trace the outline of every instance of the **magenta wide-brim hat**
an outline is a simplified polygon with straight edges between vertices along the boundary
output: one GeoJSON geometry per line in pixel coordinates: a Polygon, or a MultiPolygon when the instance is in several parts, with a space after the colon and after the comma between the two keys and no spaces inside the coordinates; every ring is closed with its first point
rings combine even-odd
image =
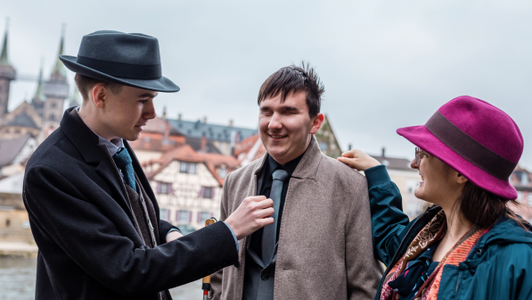
{"type": "Polygon", "coordinates": [[[517,198],[517,193],[514,187],[510,184],[509,179],[521,156],[523,149],[523,138],[517,125],[506,113],[485,101],[468,96],[460,96],[444,104],[424,125],[399,128],[397,133],[425,151],[438,158],[463,175],[474,184],[502,198],[512,200],[517,198]]]}

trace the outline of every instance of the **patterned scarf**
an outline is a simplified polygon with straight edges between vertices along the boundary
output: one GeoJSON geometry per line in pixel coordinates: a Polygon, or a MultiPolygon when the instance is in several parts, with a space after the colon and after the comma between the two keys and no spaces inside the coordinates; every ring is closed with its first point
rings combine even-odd
{"type": "MultiPolygon", "coordinates": [[[[402,274],[408,262],[415,259],[429,247],[443,238],[447,230],[445,214],[442,210],[419,232],[410,244],[406,252],[396,264],[391,269],[384,281],[379,300],[391,300],[399,298],[399,294],[389,286],[389,282],[393,281],[402,274]]],[[[420,288],[415,298],[417,300],[436,300],[441,280],[444,265],[457,265],[465,260],[471,250],[482,235],[490,230],[479,229],[475,226],[469,230],[443,258],[429,278],[424,283],[420,288]]]]}

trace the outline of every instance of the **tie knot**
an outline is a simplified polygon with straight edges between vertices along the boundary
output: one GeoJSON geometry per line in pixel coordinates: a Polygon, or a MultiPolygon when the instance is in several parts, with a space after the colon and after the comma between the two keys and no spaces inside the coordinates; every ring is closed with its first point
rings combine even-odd
{"type": "Polygon", "coordinates": [[[288,177],[288,173],[283,169],[278,169],[274,171],[272,175],[273,180],[279,180],[284,182],[288,177]]]}
{"type": "Polygon", "coordinates": [[[113,158],[118,167],[121,169],[126,166],[132,163],[132,160],[126,148],[123,148],[113,156],[113,158]]]}

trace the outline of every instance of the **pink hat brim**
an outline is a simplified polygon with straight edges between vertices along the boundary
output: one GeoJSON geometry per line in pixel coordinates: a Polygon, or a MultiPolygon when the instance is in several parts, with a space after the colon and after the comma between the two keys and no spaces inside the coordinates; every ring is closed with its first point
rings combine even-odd
{"type": "Polygon", "coordinates": [[[501,180],[489,174],[464,158],[458,154],[442,142],[429,131],[424,125],[401,128],[397,129],[397,133],[425,151],[433,155],[463,175],[474,184],[496,195],[505,199],[513,200],[517,198],[517,193],[514,187],[510,184],[509,180],[501,180]]]}

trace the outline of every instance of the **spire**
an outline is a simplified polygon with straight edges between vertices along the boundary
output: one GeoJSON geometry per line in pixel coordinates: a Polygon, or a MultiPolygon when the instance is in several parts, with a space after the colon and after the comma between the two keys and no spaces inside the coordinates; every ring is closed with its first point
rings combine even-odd
{"type": "Polygon", "coordinates": [[[74,85],[73,93],[69,102],[69,107],[73,107],[80,106],[82,102],[81,98],[80,93],[76,85],[74,85]]]}
{"type": "Polygon", "coordinates": [[[51,78],[52,80],[56,80],[65,81],[66,79],[66,70],[63,64],[59,58],[59,56],[63,54],[64,45],[65,25],[66,24],[63,24],[61,38],[59,47],[58,56],[54,67],[51,74],[51,78]]]}
{"type": "Polygon", "coordinates": [[[45,99],[45,98],[42,87],[43,83],[42,79],[43,69],[44,59],[41,59],[41,65],[38,80],[38,85],[32,100],[34,102],[37,100],[44,101],[45,99]]]}
{"type": "Polygon", "coordinates": [[[9,22],[9,18],[6,18],[6,25],[3,43],[2,50],[0,57],[0,64],[4,64],[7,65],[9,64],[8,59],[7,47],[8,39],[8,32],[9,22]]]}

